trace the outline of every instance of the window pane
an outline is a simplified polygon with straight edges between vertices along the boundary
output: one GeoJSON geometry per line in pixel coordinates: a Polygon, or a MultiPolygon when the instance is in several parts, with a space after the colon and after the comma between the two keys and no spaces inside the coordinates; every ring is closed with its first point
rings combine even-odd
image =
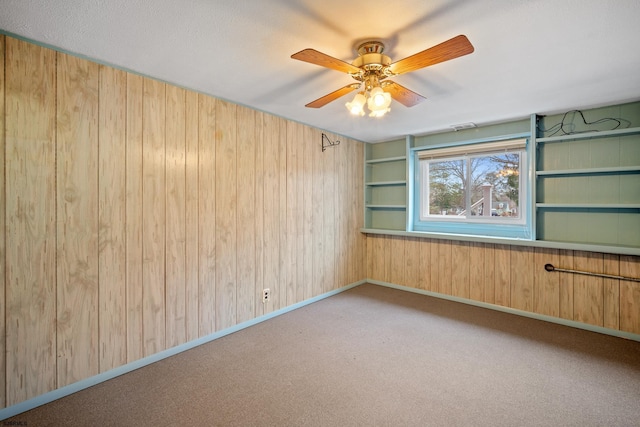
{"type": "Polygon", "coordinates": [[[417,179],[414,195],[419,199],[412,205],[413,215],[413,231],[526,239],[532,239],[530,208],[528,206],[530,195],[527,190],[527,180],[531,166],[527,160],[527,149],[524,145],[524,140],[505,140],[495,142],[471,144],[471,147],[457,146],[420,150],[414,157],[414,167],[419,165],[419,173],[414,175],[417,179]]]}
{"type": "Polygon", "coordinates": [[[429,185],[429,215],[464,215],[465,195],[465,179],[466,169],[464,160],[450,160],[448,161],[433,161],[429,162],[428,187],[429,185]]]}
{"type": "Polygon", "coordinates": [[[471,157],[470,162],[471,184],[471,215],[497,219],[520,218],[519,200],[520,186],[520,153],[500,153],[471,157]]]}

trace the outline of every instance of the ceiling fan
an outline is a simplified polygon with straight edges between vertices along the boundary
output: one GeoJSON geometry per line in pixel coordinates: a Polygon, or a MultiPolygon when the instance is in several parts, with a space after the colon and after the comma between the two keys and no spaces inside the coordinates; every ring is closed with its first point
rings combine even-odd
{"type": "Polygon", "coordinates": [[[292,55],[291,58],[311,63],[348,74],[358,82],[347,85],[307,104],[306,107],[319,108],[355,90],[359,90],[352,102],[348,102],[346,106],[353,114],[364,115],[363,107],[366,101],[372,117],[381,117],[387,112],[392,98],[407,107],[411,107],[425,100],[426,98],[386,78],[417,70],[432,65],[460,57],[472,53],[474,48],[465,35],[459,35],[442,43],[393,63],[388,55],[383,54],[384,45],[381,41],[371,40],[360,44],[357,48],[358,56],[351,64],[310,48],[301,51],[292,55]]]}

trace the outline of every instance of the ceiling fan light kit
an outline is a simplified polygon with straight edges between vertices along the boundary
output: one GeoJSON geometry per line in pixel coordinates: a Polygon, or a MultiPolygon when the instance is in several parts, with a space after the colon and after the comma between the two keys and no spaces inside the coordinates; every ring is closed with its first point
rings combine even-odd
{"type": "Polygon", "coordinates": [[[391,102],[391,95],[383,91],[383,90],[380,86],[376,86],[370,91],[368,100],[367,101],[367,105],[370,112],[369,117],[381,117],[385,114],[390,111],[389,106],[391,102]]]}
{"type": "Polygon", "coordinates": [[[364,110],[364,106],[367,101],[365,95],[362,93],[357,93],[353,100],[351,102],[347,102],[345,105],[352,115],[361,116],[365,114],[364,110]]]}
{"type": "Polygon", "coordinates": [[[325,54],[313,49],[305,49],[291,56],[292,58],[346,73],[360,83],[352,83],[313,101],[305,106],[312,108],[319,108],[355,90],[359,90],[353,100],[345,104],[352,115],[363,116],[365,102],[370,112],[369,117],[382,117],[389,111],[392,98],[407,107],[411,107],[425,100],[426,98],[386,78],[412,71],[472,53],[475,50],[465,35],[459,35],[440,44],[393,63],[390,57],[384,54],[384,46],[382,42],[373,40],[364,42],[357,47],[358,56],[351,64],[325,54]]]}

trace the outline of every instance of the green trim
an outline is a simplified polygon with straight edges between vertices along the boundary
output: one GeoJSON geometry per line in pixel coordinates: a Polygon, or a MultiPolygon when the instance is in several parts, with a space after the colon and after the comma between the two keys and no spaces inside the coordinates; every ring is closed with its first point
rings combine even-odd
{"type": "Polygon", "coordinates": [[[636,334],[598,326],[586,324],[584,323],[556,317],[534,313],[497,305],[472,300],[409,287],[393,284],[391,283],[367,279],[366,283],[387,287],[442,299],[493,310],[521,316],[534,319],[576,328],[589,331],[631,340],[640,342],[640,334],[636,334]]]}

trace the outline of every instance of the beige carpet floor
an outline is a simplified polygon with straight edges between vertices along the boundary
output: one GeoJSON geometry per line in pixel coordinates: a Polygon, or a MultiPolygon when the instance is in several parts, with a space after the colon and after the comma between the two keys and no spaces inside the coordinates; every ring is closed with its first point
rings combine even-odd
{"type": "Polygon", "coordinates": [[[640,426],[640,342],[632,341],[375,285],[363,285],[235,333],[11,418],[3,423],[21,422],[30,427],[51,426],[640,426]]]}

